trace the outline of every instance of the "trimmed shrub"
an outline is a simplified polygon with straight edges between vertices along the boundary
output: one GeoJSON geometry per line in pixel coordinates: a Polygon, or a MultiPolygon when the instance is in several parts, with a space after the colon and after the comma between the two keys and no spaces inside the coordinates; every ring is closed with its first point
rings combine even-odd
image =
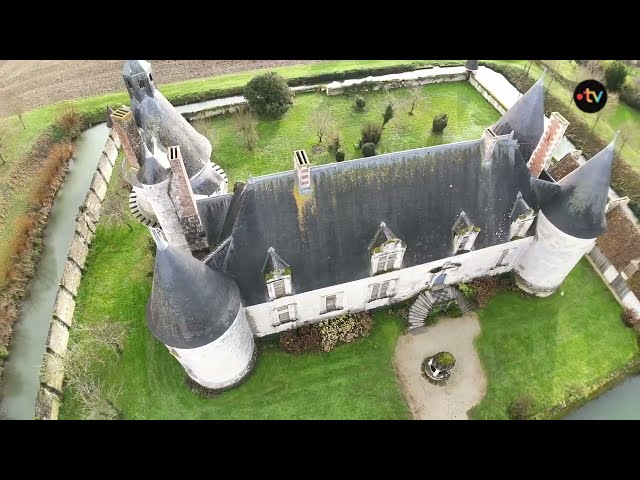
{"type": "Polygon", "coordinates": [[[327,148],[330,153],[336,155],[341,146],[341,142],[340,137],[338,132],[334,131],[329,134],[328,139],[328,144],[327,148]]]}
{"type": "Polygon", "coordinates": [[[527,395],[523,395],[512,402],[507,409],[507,414],[511,420],[525,420],[531,415],[533,406],[533,400],[531,396],[527,395]]]}
{"type": "Polygon", "coordinates": [[[606,84],[607,88],[613,91],[617,91],[621,90],[626,81],[627,73],[627,69],[626,65],[622,62],[616,60],[609,63],[604,72],[606,84]]]}
{"type": "Polygon", "coordinates": [[[370,142],[369,143],[365,143],[362,147],[362,152],[365,158],[366,157],[371,157],[376,155],[376,146],[374,143],[370,142]]]}
{"type": "Polygon", "coordinates": [[[392,104],[388,103],[383,114],[383,118],[382,129],[394,116],[394,108],[392,104]]]}
{"type": "Polygon", "coordinates": [[[363,96],[359,95],[358,94],[355,98],[354,107],[355,110],[361,112],[365,109],[366,103],[366,101],[363,96]]]}
{"type": "Polygon", "coordinates": [[[455,364],[455,359],[454,355],[449,352],[440,352],[433,356],[433,362],[434,366],[440,370],[450,370],[455,364]]]}
{"type": "Polygon", "coordinates": [[[265,74],[254,77],[244,88],[244,94],[250,107],[259,115],[270,118],[280,118],[285,115],[293,103],[292,97],[292,93],[286,81],[278,74],[274,72],[270,72],[265,74]]]}
{"type": "Polygon", "coordinates": [[[435,117],[433,121],[432,128],[432,132],[435,133],[443,133],[444,129],[447,127],[448,123],[448,114],[447,116],[446,112],[435,117]]]}
{"type": "Polygon", "coordinates": [[[628,327],[632,327],[640,326],[640,316],[633,310],[629,308],[624,308],[621,313],[621,318],[624,324],[628,327]]]}
{"type": "Polygon", "coordinates": [[[314,325],[309,325],[296,329],[287,331],[281,334],[279,338],[280,347],[286,352],[294,354],[299,354],[309,352],[318,352],[322,351],[322,336],[319,329],[314,325]]]}
{"type": "Polygon", "coordinates": [[[350,343],[359,338],[367,337],[371,332],[373,325],[373,318],[365,312],[353,314],[349,314],[332,319],[325,320],[313,326],[321,333],[322,350],[328,352],[334,348],[339,342],[346,343],[350,343]]]}
{"type": "Polygon", "coordinates": [[[378,124],[368,123],[362,129],[361,134],[361,138],[359,146],[362,147],[368,143],[372,143],[377,146],[380,141],[382,133],[382,126],[378,124]]]}
{"type": "Polygon", "coordinates": [[[336,162],[341,162],[345,160],[345,154],[344,152],[340,147],[336,152],[335,156],[336,162]]]}

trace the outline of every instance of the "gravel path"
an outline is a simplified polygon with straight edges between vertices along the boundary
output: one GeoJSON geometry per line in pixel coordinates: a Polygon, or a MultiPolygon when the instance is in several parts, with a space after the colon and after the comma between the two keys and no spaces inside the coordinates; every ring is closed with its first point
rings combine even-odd
{"type": "Polygon", "coordinates": [[[394,359],[399,378],[403,386],[408,403],[415,419],[424,420],[451,420],[468,419],[467,411],[480,402],[486,391],[486,379],[478,356],[473,345],[473,340],[480,332],[480,326],[477,317],[473,312],[459,318],[441,318],[436,325],[417,329],[400,337],[396,349],[394,359]],[[457,362],[446,385],[433,385],[423,378],[420,370],[421,364],[425,357],[435,354],[440,351],[448,351],[454,354],[457,362]]]}
{"type": "MultiPolygon", "coordinates": [[[[121,74],[123,60],[0,60],[0,116],[5,116],[11,113],[7,97],[16,91],[23,99],[27,110],[41,106],[66,100],[102,94],[124,89],[121,74]]],[[[255,69],[313,62],[306,60],[156,60],[151,61],[156,79],[160,85],[188,79],[203,78],[255,69]]]]}

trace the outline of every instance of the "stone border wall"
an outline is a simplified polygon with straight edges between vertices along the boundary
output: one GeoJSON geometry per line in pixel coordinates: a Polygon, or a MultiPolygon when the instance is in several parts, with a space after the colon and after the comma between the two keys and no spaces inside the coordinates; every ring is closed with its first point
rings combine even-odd
{"type": "Polygon", "coordinates": [[[502,115],[504,115],[508,109],[490,90],[482,85],[477,81],[472,74],[469,81],[480,94],[502,115]]]}
{"type": "Polygon", "coordinates": [[[95,233],[102,206],[118,153],[120,142],[112,129],[103,150],[87,194],[76,218],[76,229],[68,253],[63,273],[60,281],[52,315],[40,375],[40,383],[35,406],[35,419],[57,420],[63,385],[64,373],[63,359],[67,350],[70,328],[72,324],[75,307],[75,299],[91,241],[95,233]]]}

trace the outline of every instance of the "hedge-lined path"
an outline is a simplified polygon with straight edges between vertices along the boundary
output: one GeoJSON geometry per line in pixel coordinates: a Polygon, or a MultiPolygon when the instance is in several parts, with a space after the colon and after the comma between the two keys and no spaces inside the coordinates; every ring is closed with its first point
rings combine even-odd
{"type": "Polygon", "coordinates": [[[436,325],[418,328],[400,337],[395,350],[394,363],[408,403],[414,418],[420,420],[468,420],[467,411],[480,402],[486,393],[486,378],[479,358],[473,344],[474,338],[480,334],[480,325],[476,313],[469,313],[459,318],[441,318],[436,325]],[[449,351],[456,357],[456,363],[447,382],[442,386],[429,383],[421,374],[421,363],[426,357],[441,351],[449,351]]]}

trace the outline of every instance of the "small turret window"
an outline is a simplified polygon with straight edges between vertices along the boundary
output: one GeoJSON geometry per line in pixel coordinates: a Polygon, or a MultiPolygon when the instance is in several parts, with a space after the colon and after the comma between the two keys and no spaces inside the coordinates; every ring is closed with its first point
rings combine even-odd
{"type": "Polygon", "coordinates": [[[125,80],[125,81],[128,88],[132,88],[132,85],[130,80],[128,79],[125,80]]]}
{"type": "Polygon", "coordinates": [[[149,73],[149,80],[152,81],[153,81],[153,78],[151,73],[149,73]]]}
{"type": "Polygon", "coordinates": [[[138,83],[140,88],[144,88],[145,84],[144,86],[144,82],[143,80],[139,80],[138,83]]]}

